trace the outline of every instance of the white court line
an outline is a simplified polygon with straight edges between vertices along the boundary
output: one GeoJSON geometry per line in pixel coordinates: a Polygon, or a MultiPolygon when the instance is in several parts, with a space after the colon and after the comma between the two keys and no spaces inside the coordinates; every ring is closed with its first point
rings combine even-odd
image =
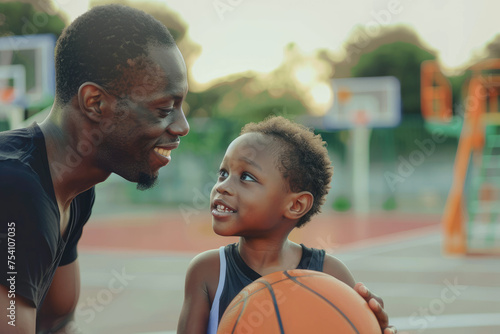
{"type": "Polygon", "coordinates": [[[368,271],[381,271],[380,263],[384,264],[382,270],[394,272],[417,272],[422,273],[426,272],[435,273],[449,272],[458,273],[470,272],[483,273],[491,273],[500,274],[500,258],[450,258],[438,256],[439,257],[416,257],[410,256],[406,257],[394,256],[380,256],[372,257],[368,260],[362,259],[352,259],[348,256],[340,256],[348,265],[349,269],[368,271]]]}
{"type": "MultiPolygon", "coordinates": [[[[375,291],[384,297],[403,298],[420,298],[431,299],[440,298],[443,290],[447,288],[446,283],[440,284],[405,283],[391,283],[371,282],[367,281],[363,282],[370,290],[375,291]]],[[[464,287],[455,301],[479,301],[496,302],[500,301],[500,289],[497,287],[490,287],[466,285],[458,281],[459,285],[464,287]]],[[[447,279],[452,284],[454,284],[454,279],[447,279]]]]}
{"type": "MultiPolygon", "coordinates": [[[[500,318],[497,313],[482,313],[478,314],[463,314],[441,315],[434,316],[428,315],[427,318],[423,317],[405,317],[391,318],[391,324],[398,328],[398,331],[405,330],[418,330],[444,328],[460,328],[485,327],[500,326],[500,318]]],[[[177,331],[164,331],[160,332],[137,333],[140,334],[175,334],[177,331]]]]}
{"type": "MultiPolygon", "coordinates": [[[[416,330],[444,328],[459,328],[482,327],[500,326],[500,318],[498,313],[480,313],[478,314],[464,314],[438,315],[434,316],[430,315],[418,317],[403,317],[391,318],[391,324],[398,328],[398,331],[405,330],[416,330]]],[[[164,331],[160,332],[137,333],[140,334],[175,334],[177,331],[164,331]]]]}
{"type": "Polygon", "coordinates": [[[482,327],[487,327],[500,326],[500,320],[499,313],[479,313],[477,314],[468,314],[434,315],[407,317],[390,318],[390,323],[396,327],[398,331],[405,330],[418,330],[442,328],[459,328],[482,327]]]}
{"type": "MultiPolygon", "coordinates": [[[[137,272],[127,271],[127,275],[132,276],[131,280],[127,282],[127,289],[148,290],[162,290],[166,291],[179,290],[184,290],[185,274],[170,274],[164,273],[138,274],[137,272]]],[[[110,273],[106,273],[94,271],[95,272],[87,272],[81,276],[81,283],[84,288],[97,288],[106,287],[114,276],[110,273]]]]}
{"type": "MultiPolygon", "coordinates": [[[[391,318],[391,324],[398,328],[398,331],[405,330],[418,330],[444,328],[460,328],[485,327],[500,326],[500,318],[498,313],[480,313],[478,314],[464,314],[438,315],[434,316],[430,315],[417,317],[403,317],[391,318]]],[[[177,331],[164,331],[160,332],[137,333],[140,334],[175,334],[177,331]]]]}

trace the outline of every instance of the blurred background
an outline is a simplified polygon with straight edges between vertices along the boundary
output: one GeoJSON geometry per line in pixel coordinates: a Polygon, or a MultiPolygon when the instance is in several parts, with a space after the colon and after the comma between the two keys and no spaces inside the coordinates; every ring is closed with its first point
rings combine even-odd
{"type": "MultiPolygon", "coordinates": [[[[444,286],[440,263],[428,262],[429,258],[441,257],[440,224],[450,190],[454,183],[455,158],[468,104],[470,79],[476,74],[478,65],[500,56],[500,32],[495,23],[500,3],[484,0],[432,0],[270,1],[223,0],[193,1],[170,0],[122,1],[33,0],[29,1],[0,1],[0,90],[0,131],[43,121],[53,100],[53,45],[65,26],[89,8],[107,3],[118,3],[145,10],[167,26],[176,40],[188,68],[189,91],[183,107],[191,128],[168,166],[160,170],[159,185],[144,193],[116,175],[96,186],[97,201],[80,245],[82,269],[82,310],[95,310],[93,320],[86,322],[88,313],[79,312],[80,325],[90,333],[141,333],[174,329],[182,300],[183,278],[188,261],[196,252],[226,244],[228,240],[214,236],[210,225],[209,194],[226,147],[238,134],[244,123],[262,121],[267,115],[281,115],[314,128],[326,142],[335,170],[330,192],[321,215],[291,237],[298,241],[344,255],[347,264],[369,254],[372,246],[389,245],[393,257],[407,240],[425,235],[424,241],[412,243],[414,266],[423,265],[421,272],[406,277],[394,267],[391,277],[398,274],[400,281],[365,270],[371,260],[363,264],[352,263],[354,273],[379,287],[378,294],[390,297],[389,309],[402,329],[423,331],[437,323],[418,313],[412,324],[408,317],[437,297],[444,286]],[[112,298],[102,312],[90,307],[86,297],[98,296],[111,277],[124,268],[136,274],[137,289],[147,289],[154,301],[144,301],[144,291],[128,292],[112,298]],[[410,302],[382,282],[417,284],[427,279],[424,291],[436,290],[410,302]],[[340,127],[334,119],[342,111],[353,115],[340,127]],[[432,80],[426,84],[422,64],[430,64],[432,80]],[[390,77],[392,84],[386,87],[371,77],[390,77]],[[144,325],[144,315],[154,309],[158,316],[144,325]],[[428,273],[435,269],[441,274],[432,282],[428,281],[428,273]],[[41,35],[27,43],[21,36],[41,35]],[[168,301],[154,299],[159,290],[168,301]],[[14,53],[29,44],[33,50],[14,53]],[[355,91],[360,84],[370,86],[364,91],[355,91]],[[422,92],[426,89],[434,89],[427,99],[422,92]],[[124,304],[131,302],[138,308],[132,311],[124,304]],[[376,122],[389,114],[388,122],[376,122]],[[356,102],[345,109],[345,101],[356,102]],[[125,302],[118,307],[113,298],[125,302]],[[355,114],[364,107],[371,110],[355,114]],[[124,311],[131,316],[124,320],[124,311]]],[[[500,311],[498,285],[499,271],[485,275],[487,282],[471,280],[469,284],[482,286],[480,302],[489,302],[482,315],[500,311]]],[[[492,326],[473,333],[496,333],[500,325],[487,316],[471,324],[486,323],[492,326]]],[[[449,281],[472,269],[457,269],[470,263],[454,262],[449,281]]],[[[497,189],[489,195],[490,207],[497,207],[500,194],[497,189]]],[[[434,316],[466,309],[465,302],[456,311],[451,306],[434,316]]],[[[459,333],[457,326],[445,330],[428,333],[459,333]]],[[[413,289],[416,285],[400,286],[401,290],[413,289]]],[[[383,253],[385,262],[389,256],[378,248],[378,255],[383,253]]],[[[498,238],[488,246],[498,246],[498,238]]]]}
{"type": "MultiPolygon", "coordinates": [[[[137,192],[134,186],[114,176],[98,187],[100,199],[97,203],[96,211],[115,205],[143,204],[176,207],[183,203],[192,203],[193,189],[211,183],[225,149],[245,123],[259,121],[271,114],[280,115],[295,119],[300,116],[321,116],[330,111],[333,103],[332,79],[352,77],[395,76],[401,84],[401,121],[396,127],[372,129],[370,144],[370,191],[373,209],[399,209],[438,212],[442,209],[451,181],[451,170],[458,139],[452,136],[436,147],[436,153],[426,159],[412,175],[390,188],[383,171],[397,172],[400,157],[407,159],[415,147],[415,139],[423,140],[429,137],[420,109],[420,66],[422,61],[435,59],[449,78],[453,93],[453,104],[460,108],[463,84],[470,66],[486,58],[500,56],[500,38],[490,24],[494,11],[491,4],[463,1],[351,1],[347,3],[316,1],[309,3],[298,1],[290,2],[202,1],[194,2],[172,1],[37,1],[1,1],[0,35],[51,34],[57,37],[69,22],[90,7],[111,2],[134,6],[152,14],[169,28],[176,39],[188,66],[190,91],[183,107],[191,125],[191,134],[183,139],[181,149],[174,153],[174,163],[162,170],[159,187],[147,192],[137,192]]],[[[349,129],[328,130],[317,129],[328,144],[335,170],[335,177],[326,206],[343,210],[348,208],[352,190],[350,186],[352,168],[348,151],[349,129]]],[[[30,117],[52,103],[49,98],[36,105],[27,106],[26,116],[30,117]]],[[[0,126],[4,129],[9,127],[5,115],[0,126]]]]}

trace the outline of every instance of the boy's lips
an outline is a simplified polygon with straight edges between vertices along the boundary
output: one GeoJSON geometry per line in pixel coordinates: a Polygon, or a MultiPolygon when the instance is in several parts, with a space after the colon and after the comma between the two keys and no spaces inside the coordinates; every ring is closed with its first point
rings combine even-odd
{"type": "Polygon", "coordinates": [[[212,207],[212,214],[215,216],[225,216],[237,212],[237,210],[236,210],[227,204],[227,203],[220,199],[217,199],[213,202],[212,207]]]}

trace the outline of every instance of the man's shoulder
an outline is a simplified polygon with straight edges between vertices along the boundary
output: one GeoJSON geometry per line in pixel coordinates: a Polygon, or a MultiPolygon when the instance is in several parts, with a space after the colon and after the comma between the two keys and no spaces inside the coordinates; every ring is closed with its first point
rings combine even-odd
{"type": "Polygon", "coordinates": [[[17,160],[5,160],[0,162],[0,205],[2,209],[0,213],[1,220],[10,219],[16,219],[20,221],[29,221],[34,224],[44,217],[47,217],[47,214],[51,214],[54,207],[50,197],[45,190],[38,174],[27,165],[17,160]]]}
{"type": "Polygon", "coordinates": [[[19,129],[11,130],[0,132],[0,159],[14,159],[18,158],[20,153],[24,152],[24,148],[31,143],[34,135],[32,131],[28,128],[23,128],[19,129]]]}
{"type": "Polygon", "coordinates": [[[23,190],[23,192],[29,191],[40,190],[42,189],[40,183],[37,173],[24,163],[18,160],[14,159],[8,159],[6,160],[0,160],[0,188],[5,189],[9,189],[13,188],[16,189],[23,190]]]}

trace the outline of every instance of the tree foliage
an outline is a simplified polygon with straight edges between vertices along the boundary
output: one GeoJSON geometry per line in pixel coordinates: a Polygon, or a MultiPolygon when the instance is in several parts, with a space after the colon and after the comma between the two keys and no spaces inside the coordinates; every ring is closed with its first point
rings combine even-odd
{"type": "Polygon", "coordinates": [[[0,36],[25,35],[50,33],[55,35],[56,37],[60,35],[66,24],[62,16],[58,13],[48,4],[40,1],[39,5],[35,8],[32,4],[23,2],[15,2],[4,2],[0,3],[0,36]]]}
{"type": "Polygon", "coordinates": [[[435,59],[435,56],[429,52],[416,45],[404,42],[396,42],[389,44],[383,45],[371,52],[361,55],[358,63],[351,70],[352,76],[357,77],[388,76],[394,76],[400,81],[401,87],[402,110],[404,114],[420,114],[420,69],[422,61],[435,59]]]}

